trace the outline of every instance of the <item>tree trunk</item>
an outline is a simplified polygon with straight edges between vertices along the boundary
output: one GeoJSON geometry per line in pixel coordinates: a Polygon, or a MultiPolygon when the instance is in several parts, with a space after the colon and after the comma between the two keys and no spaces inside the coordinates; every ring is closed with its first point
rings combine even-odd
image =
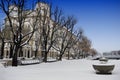
{"type": "Polygon", "coordinates": [[[17,66],[18,64],[17,56],[19,48],[20,47],[15,47],[14,51],[13,52],[12,65],[13,66],[17,66]]]}
{"type": "Polygon", "coordinates": [[[77,59],[80,59],[80,50],[77,57],[77,59]]]}
{"type": "Polygon", "coordinates": [[[4,51],[5,42],[3,40],[2,43],[1,50],[0,59],[3,59],[4,51]]]}
{"type": "Polygon", "coordinates": [[[8,58],[12,58],[13,56],[13,47],[14,46],[10,45],[10,57],[8,58]]]}
{"type": "Polygon", "coordinates": [[[44,55],[43,62],[47,62],[47,52],[45,50],[44,55]]]}
{"type": "Polygon", "coordinates": [[[36,49],[35,52],[35,57],[37,57],[38,49],[36,49]]]}
{"type": "Polygon", "coordinates": [[[58,60],[58,61],[62,61],[62,54],[60,54],[58,60]]]}
{"type": "Polygon", "coordinates": [[[68,50],[68,61],[70,58],[70,54],[68,50]]]}

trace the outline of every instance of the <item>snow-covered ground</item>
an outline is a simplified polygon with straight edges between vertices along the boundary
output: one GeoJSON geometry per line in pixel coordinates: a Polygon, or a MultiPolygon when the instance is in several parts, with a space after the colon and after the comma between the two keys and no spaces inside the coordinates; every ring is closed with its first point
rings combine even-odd
{"type": "Polygon", "coordinates": [[[14,67],[10,67],[4,68],[0,63],[0,80],[120,80],[120,60],[109,60],[108,63],[115,64],[115,68],[112,73],[111,75],[106,75],[96,74],[94,68],[93,70],[92,64],[99,63],[97,60],[88,60],[83,59],[79,60],[65,60],[57,62],[49,63],[44,63],[33,65],[22,66],[14,67]]]}

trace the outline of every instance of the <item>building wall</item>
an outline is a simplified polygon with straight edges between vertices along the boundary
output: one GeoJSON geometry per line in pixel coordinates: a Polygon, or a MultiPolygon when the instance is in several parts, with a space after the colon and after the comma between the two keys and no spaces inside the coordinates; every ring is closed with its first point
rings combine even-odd
{"type": "MultiPolygon", "coordinates": [[[[28,14],[24,24],[24,28],[25,32],[28,31],[32,31],[32,25],[29,25],[33,23],[34,23],[34,19],[35,19],[37,15],[37,12],[40,8],[42,16],[44,16],[44,9],[46,9],[47,13],[47,21],[45,22],[49,22],[49,26],[50,24],[52,28],[53,27],[53,23],[54,23],[50,18],[50,9],[49,5],[42,3],[37,3],[35,8],[34,11],[24,11],[24,13],[31,12],[29,15],[28,14]]],[[[30,41],[29,44],[22,47],[22,51],[20,52],[23,54],[18,54],[19,57],[26,57],[28,58],[33,57],[35,56],[36,44],[40,44],[38,40],[40,37],[39,33],[37,31],[33,34],[33,36],[30,41]]],[[[10,10],[14,9],[13,10],[11,13],[11,16],[12,22],[15,26],[18,25],[19,25],[19,24],[16,19],[18,18],[17,15],[17,10],[18,10],[16,6],[15,5],[11,5],[13,6],[10,6],[10,10]]],[[[5,51],[4,58],[9,58],[10,52],[10,48],[9,43],[10,42],[6,43],[5,51]]],[[[59,55],[59,52],[54,49],[51,49],[48,55],[48,57],[50,57],[57,58],[55,57],[59,55]]],[[[39,47],[37,56],[42,56],[42,50],[41,46],[42,48],[41,44],[40,47],[39,47]]],[[[59,31],[57,34],[62,34],[62,31],[66,31],[66,29],[64,28],[60,30],[59,31]]],[[[41,27],[40,29],[40,27],[41,23],[38,23],[36,27],[38,27],[38,31],[40,32],[41,27]]],[[[7,18],[5,19],[6,25],[7,26],[9,26],[9,22],[7,18]]],[[[61,46],[58,44],[61,44],[61,40],[58,41],[60,42],[56,45],[61,46]]],[[[65,52],[66,54],[63,55],[65,58],[67,54],[67,52],[65,52]]],[[[72,51],[71,49],[71,53],[74,53],[73,49],[72,51]]]]}

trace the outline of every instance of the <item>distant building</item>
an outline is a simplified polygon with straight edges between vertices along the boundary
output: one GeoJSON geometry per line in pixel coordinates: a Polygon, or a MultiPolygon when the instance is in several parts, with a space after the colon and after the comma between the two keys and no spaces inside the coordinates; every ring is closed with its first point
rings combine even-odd
{"type": "Polygon", "coordinates": [[[120,59],[120,51],[110,51],[112,52],[107,52],[103,53],[103,56],[110,59],[120,59]]]}

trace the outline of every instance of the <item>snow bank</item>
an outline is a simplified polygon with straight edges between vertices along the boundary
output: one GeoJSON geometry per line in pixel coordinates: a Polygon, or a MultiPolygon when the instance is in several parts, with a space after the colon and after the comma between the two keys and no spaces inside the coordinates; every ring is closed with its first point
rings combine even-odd
{"type": "Polygon", "coordinates": [[[118,80],[120,79],[119,75],[120,77],[120,60],[109,60],[109,63],[114,63],[115,65],[115,69],[113,71],[112,75],[104,75],[96,74],[92,66],[92,64],[99,63],[99,61],[95,60],[66,60],[57,62],[49,63],[44,63],[33,65],[22,66],[14,67],[8,67],[6,68],[0,67],[0,80],[118,80]]]}

